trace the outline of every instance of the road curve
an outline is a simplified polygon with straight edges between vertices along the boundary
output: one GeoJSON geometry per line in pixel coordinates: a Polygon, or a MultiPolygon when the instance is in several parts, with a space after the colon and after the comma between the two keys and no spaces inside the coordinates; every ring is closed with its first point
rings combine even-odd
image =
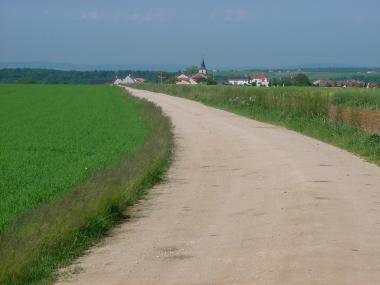
{"type": "Polygon", "coordinates": [[[176,147],[176,154],[166,182],[153,188],[144,200],[129,210],[131,220],[113,230],[110,236],[78,261],[74,267],[82,269],[80,273],[60,278],[59,284],[121,285],[126,284],[262,284],[295,285],[300,284],[369,285],[380,284],[380,168],[364,161],[348,152],[285,129],[245,118],[181,98],[145,91],[128,89],[133,95],[150,100],[163,108],[173,121],[176,147]]]}

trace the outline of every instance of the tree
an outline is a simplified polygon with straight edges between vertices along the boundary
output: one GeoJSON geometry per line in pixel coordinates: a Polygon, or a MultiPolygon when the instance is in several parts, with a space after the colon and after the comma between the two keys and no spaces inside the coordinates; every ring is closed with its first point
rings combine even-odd
{"type": "Polygon", "coordinates": [[[277,86],[293,86],[294,84],[294,80],[292,79],[293,80],[287,79],[280,79],[282,80],[277,80],[276,83],[277,86]]]}
{"type": "Polygon", "coordinates": [[[217,81],[214,80],[209,78],[208,80],[207,78],[207,85],[217,85],[217,81]]]}
{"type": "Polygon", "coordinates": [[[306,74],[300,73],[298,73],[294,78],[294,84],[297,86],[310,86],[311,84],[309,79],[306,74]]]}
{"type": "Polygon", "coordinates": [[[164,83],[167,84],[175,84],[176,82],[176,77],[175,76],[171,76],[165,80],[164,83]]]}
{"type": "Polygon", "coordinates": [[[188,67],[187,67],[184,72],[187,76],[189,76],[193,75],[197,73],[199,69],[197,66],[193,65],[188,67]]]}

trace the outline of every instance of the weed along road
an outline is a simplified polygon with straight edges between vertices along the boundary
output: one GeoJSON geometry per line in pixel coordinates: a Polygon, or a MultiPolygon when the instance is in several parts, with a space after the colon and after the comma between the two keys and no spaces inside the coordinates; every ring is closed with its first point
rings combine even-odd
{"type": "Polygon", "coordinates": [[[145,199],[127,211],[132,219],[117,227],[100,245],[95,247],[75,265],[71,269],[80,273],[62,277],[59,283],[82,284],[226,284],[302,284],[367,285],[380,284],[380,168],[369,163],[345,151],[285,129],[245,118],[181,98],[128,88],[133,95],[150,100],[163,108],[173,121],[176,147],[175,158],[168,174],[167,181],[151,189],[145,199]]]}

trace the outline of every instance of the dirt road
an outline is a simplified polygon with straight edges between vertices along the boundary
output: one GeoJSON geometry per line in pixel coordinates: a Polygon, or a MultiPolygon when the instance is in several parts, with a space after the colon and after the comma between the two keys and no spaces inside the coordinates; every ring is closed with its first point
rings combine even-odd
{"type": "Polygon", "coordinates": [[[70,284],[199,284],[284,284],[295,285],[299,284],[370,285],[380,284],[380,168],[370,164],[347,152],[288,130],[244,118],[183,99],[155,93],[129,89],[134,95],[151,100],[161,106],[174,122],[177,149],[175,160],[168,174],[168,181],[152,189],[146,199],[130,210],[131,220],[112,231],[111,236],[87,255],[81,258],[78,265],[84,270],[69,279],[70,284]]]}

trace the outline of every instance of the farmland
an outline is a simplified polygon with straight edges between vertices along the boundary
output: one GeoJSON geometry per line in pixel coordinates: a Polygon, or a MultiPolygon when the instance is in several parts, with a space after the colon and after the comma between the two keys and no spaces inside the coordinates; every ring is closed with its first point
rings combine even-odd
{"type": "Polygon", "coordinates": [[[378,124],[380,107],[380,91],[376,89],[372,90],[351,88],[351,89],[298,87],[270,88],[237,87],[229,86],[196,86],[162,85],[146,85],[139,86],[139,88],[153,91],[166,93],[198,101],[208,105],[216,107],[259,120],[283,126],[348,150],[380,164],[380,140],[378,124]],[[332,116],[332,108],[338,111],[332,116]],[[365,129],[364,126],[370,126],[370,129],[365,129]],[[372,121],[368,122],[368,118],[373,118],[372,121]]]}
{"type": "Polygon", "coordinates": [[[73,186],[83,181],[88,177],[110,165],[142,145],[147,133],[147,127],[139,114],[139,105],[135,102],[125,100],[118,90],[109,87],[65,86],[51,86],[1,85],[0,90],[0,104],[1,108],[0,129],[2,137],[0,160],[1,164],[1,190],[2,198],[0,202],[0,232],[19,215],[41,203],[48,202],[57,195],[62,195],[73,186]]]}
{"type": "Polygon", "coordinates": [[[141,190],[155,182],[167,166],[170,150],[170,124],[167,118],[163,117],[160,110],[151,104],[132,98],[116,87],[80,85],[19,85],[5,84],[0,86],[0,131],[1,135],[0,154],[0,282],[28,282],[49,276],[52,270],[61,263],[70,260],[90,244],[92,240],[98,238],[120,215],[126,205],[133,203],[141,194],[141,190]]]}

